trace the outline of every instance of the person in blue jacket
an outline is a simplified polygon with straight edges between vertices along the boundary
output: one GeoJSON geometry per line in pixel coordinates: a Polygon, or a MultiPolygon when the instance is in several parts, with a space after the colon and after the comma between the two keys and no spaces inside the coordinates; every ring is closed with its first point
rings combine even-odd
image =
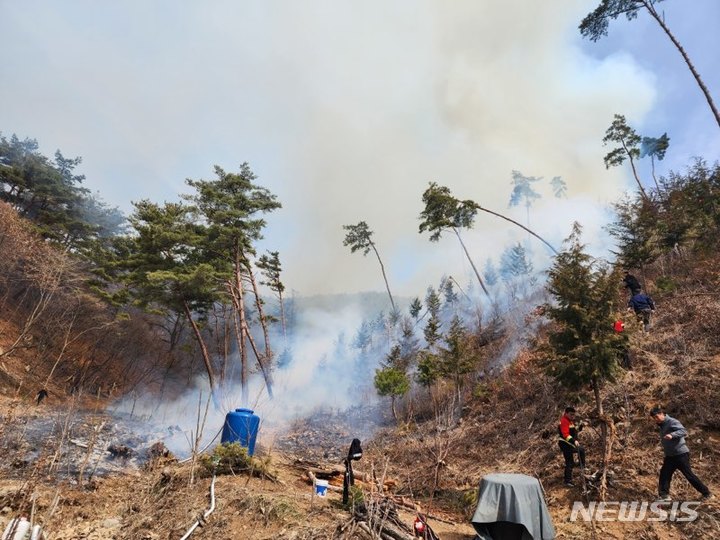
{"type": "Polygon", "coordinates": [[[632,296],[628,303],[628,308],[633,310],[637,316],[638,320],[642,320],[644,331],[647,332],[650,327],[651,314],[655,309],[655,304],[651,297],[641,292],[639,292],[632,296]]]}

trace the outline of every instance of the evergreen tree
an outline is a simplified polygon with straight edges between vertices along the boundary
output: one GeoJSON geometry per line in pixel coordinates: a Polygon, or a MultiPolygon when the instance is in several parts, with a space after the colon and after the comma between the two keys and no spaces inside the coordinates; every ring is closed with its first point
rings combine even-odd
{"type": "Polygon", "coordinates": [[[265,276],[265,280],[260,283],[267,286],[278,296],[280,312],[280,317],[284,340],[287,341],[286,330],[286,321],[283,295],[285,287],[281,280],[282,266],[279,257],[279,252],[275,251],[268,251],[268,254],[261,256],[257,262],[257,266],[265,276]]]}
{"type": "Polygon", "coordinates": [[[555,176],[550,182],[553,192],[554,196],[557,198],[567,198],[567,185],[565,181],[559,176],[555,176]]]}
{"type": "Polygon", "coordinates": [[[499,276],[492,259],[488,258],[485,265],[483,273],[486,282],[488,286],[493,287],[498,282],[499,276]]]}
{"type": "Polygon", "coordinates": [[[403,370],[389,366],[378,368],[375,373],[374,384],[377,391],[380,396],[389,396],[391,400],[391,408],[393,417],[397,422],[398,418],[396,408],[396,399],[403,396],[410,390],[410,381],[407,375],[403,370]]]}
{"type": "MultiPolygon", "coordinates": [[[[622,338],[613,329],[614,316],[617,309],[615,302],[618,279],[606,265],[596,263],[585,251],[580,241],[581,227],[575,222],[572,233],[566,241],[566,249],[557,256],[555,262],[549,271],[548,290],[555,302],[545,306],[546,314],[555,324],[548,335],[547,360],[548,373],[560,384],[572,390],[578,390],[590,385],[594,393],[597,416],[602,420],[603,447],[607,444],[607,427],[611,421],[604,413],[601,392],[603,383],[614,378],[617,368],[617,358],[623,347],[622,338]]],[[[606,448],[605,456],[610,456],[610,448],[606,448]]],[[[603,470],[603,478],[608,465],[606,461],[603,470]]]]}
{"type": "Polygon", "coordinates": [[[191,208],[179,203],[165,203],[163,207],[146,200],[134,204],[135,210],[129,219],[136,235],[119,243],[114,268],[115,275],[120,276],[127,292],[135,305],[152,312],[166,314],[171,312],[183,316],[190,324],[204,363],[214,404],[219,407],[218,379],[214,363],[210,356],[202,330],[208,312],[215,303],[227,300],[222,289],[216,285],[224,278],[222,271],[198,256],[198,247],[202,244],[205,231],[203,227],[192,222],[191,208]]]}
{"type": "Polygon", "coordinates": [[[651,172],[658,191],[660,193],[660,188],[655,173],[655,159],[662,161],[669,146],[669,138],[665,132],[660,138],[643,137],[640,146],[640,154],[639,156],[641,159],[647,156],[651,157],[651,172]]]}
{"type": "Polygon", "coordinates": [[[214,168],[216,180],[186,180],[187,184],[196,190],[194,194],[185,197],[194,204],[198,218],[207,225],[207,233],[203,249],[208,259],[219,265],[224,264],[228,270],[225,284],[229,292],[236,315],[236,340],[241,359],[241,381],[243,403],[249,403],[248,385],[249,367],[247,359],[247,343],[249,343],[265,380],[268,393],[272,398],[271,362],[273,354],[269,341],[267,325],[251,264],[251,257],[255,255],[255,243],[262,238],[262,231],[266,224],[262,215],[281,207],[275,196],[266,189],[254,183],[257,178],[247,163],[243,163],[238,173],[228,173],[218,166],[214,168]],[[260,351],[251,332],[246,310],[246,281],[250,283],[255,300],[255,305],[265,340],[265,351],[260,351]]]}
{"type": "Polygon", "coordinates": [[[432,286],[428,288],[425,300],[426,308],[430,316],[424,329],[424,335],[428,348],[432,350],[442,337],[440,332],[441,322],[439,316],[441,304],[440,296],[432,286]]]}
{"type": "Polygon", "coordinates": [[[518,206],[522,201],[526,209],[527,219],[527,223],[529,227],[529,210],[534,201],[542,197],[532,188],[532,184],[540,181],[543,177],[526,177],[520,171],[512,170],[512,181],[513,189],[508,207],[518,206]]]}
{"type": "Polygon", "coordinates": [[[421,300],[416,296],[411,302],[409,308],[409,312],[412,318],[418,321],[419,315],[422,310],[422,304],[421,300]]]}
{"type": "Polygon", "coordinates": [[[443,311],[445,312],[456,313],[457,309],[457,305],[459,298],[454,289],[452,277],[443,277],[441,281],[440,288],[443,295],[443,311]]]}
{"type": "Polygon", "coordinates": [[[373,231],[370,230],[366,222],[362,221],[355,225],[344,225],[342,228],[348,231],[344,240],[343,245],[351,247],[351,254],[362,249],[364,257],[372,250],[375,254],[380,265],[382,274],[390,300],[393,312],[397,310],[391,293],[384,266],[380,257],[379,253],[375,244],[372,240],[373,231]]]}
{"type": "Polygon", "coordinates": [[[460,229],[468,229],[472,227],[477,213],[477,205],[471,200],[460,201],[453,196],[448,187],[440,186],[435,182],[431,182],[428,188],[423,194],[424,209],[420,215],[421,223],[419,227],[420,234],[426,231],[431,233],[430,238],[431,242],[437,242],[445,231],[452,231],[457,237],[474,272],[483,291],[490,297],[489,293],[460,235],[460,229]]]}
{"type": "Polygon", "coordinates": [[[612,149],[604,158],[606,168],[622,165],[626,159],[629,161],[635,179],[643,199],[649,200],[646,192],[643,187],[635,165],[635,160],[640,158],[640,147],[641,137],[627,124],[624,116],[615,114],[614,119],[611,125],[607,130],[603,142],[603,146],[612,143],[619,145],[612,149]]]}
{"type": "Polygon", "coordinates": [[[439,371],[442,376],[453,381],[457,393],[458,403],[458,407],[462,409],[462,391],[465,376],[474,371],[478,363],[478,358],[472,346],[472,340],[466,329],[463,325],[459,317],[454,317],[452,321],[447,335],[444,339],[447,347],[442,350],[439,366],[439,371]]]}
{"type": "Polygon", "coordinates": [[[505,249],[501,257],[500,268],[500,274],[504,281],[508,282],[512,280],[526,278],[532,273],[533,269],[532,263],[527,257],[525,248],[519,243],[505,249]]]}

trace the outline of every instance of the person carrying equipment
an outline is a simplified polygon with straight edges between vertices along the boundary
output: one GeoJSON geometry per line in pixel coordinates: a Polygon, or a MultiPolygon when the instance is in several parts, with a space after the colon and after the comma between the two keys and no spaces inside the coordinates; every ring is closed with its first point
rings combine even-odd
{"type": "Polygon", "coordinates": [[[558,428],[560,439],[558,443],[565,460],[564,479],[564,485],[568,487],[574,487],[572,480],[572,470],[574,466],[574,454],[578,453],[579,466],[584,469],[585,465],[585,450],[580,444],[577,437],[578,433],[583,427],[582,423],[576,428],[574,421],[576,412],[573,407],[566,407],[563,415],[560,420],[558,428]]]}

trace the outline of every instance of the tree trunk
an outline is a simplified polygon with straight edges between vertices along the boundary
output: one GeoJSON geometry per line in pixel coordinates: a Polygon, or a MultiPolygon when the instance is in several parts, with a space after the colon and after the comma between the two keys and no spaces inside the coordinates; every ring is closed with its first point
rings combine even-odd
{"type": "Polygon", "coordinates": [[[655,163],[654,156],[650,154],[651,160],[651,171],[654,182],[658,193],[658,197],[660,197],[661,191],[659,184],[656,177],[655,170],[655,163]]]}
{"type": "MultiPolygon", "coordinates": [[[[271,371],[271,365],[273,353],[270,347],[269,335],[267,325],[267,321],[265,317],[259,292],[251,269],[247,261],[245,264],[252,287],[255,298],[256,307],[263,332],[265,345],[265,351],[262,356],[258,350],[248,327],[246,330],[247,334],[264,378],[268,392],[269,397],[273,398],[271,371]]],[[[247,321],[244,322],[247,326],[247,321]]]]}
{"type": "Polygon", "coordinates": [[[510,222],[524,230],[535,237],[549,247],[556,256],[558,252],[551,244],[534,232],[527,227],[516,221],[503,215],[488,209],[476,204],[477,209],[495,216],[510,222]]]}
{"type": "Polygon", "coordinates": [[[610,462],[612,446],[612,440],[608,438],[608,426],[609,420],[604,413],[598,379],[592,378],[592,386],[595,398],[596,406],[596,411],[601,423],[601,446],[603,450],[602,472],[599,491],[601,500],[605,500],[605,496],[607,489],[607,472],[610,462]]]}
{"type": "Polygon", "coordinates": [[[458,230],[453,227],[453,230],[458,238],[465,253],[478,280],[481,287],[485,293],[488,298],[491,299],[490,294],[483,281],[474,263],[471,258],[467,249],[463,241],[462,240],[458,230]]]}
{"type": "Polygon", "coordinates": [[[626,145],[624,140],[621,140],[623,147],[627,153],[632,170],[635,179],[637,183],[640,190],[642,196],[644,200],[649,201],[647,194],[642,185],[636,169],[632,155],[626,145]]]}
{"type": "Polygon", "coordinates": [[[653,6],[648,0],[641,0],[643,4],[650,14],[657,22],[670,39],[682,56],[704,95],[710,107],[718,126],[720,126],[720,113],[716,107],[710,93],[690,59],[686,52],[679,42],[671,32],[653,6]]]}
{"type": "Polygon", "coordinates": [[[193,318],[189,306],[187,302],[183,302],[185,314],[192,328],[199,346],[201,350],[202,358],[206,368],[212,398],[216,409],[220,409],[220,403],[217,391],[215,377],[210,358],[207,348],[199,328],[193,318]]]}
{"type": "Polygon", "coordinates": [[[249,406],[249,390],[248,385],[249,373],[248,358],[246,344],[247,333],[246,332],[247,325],[245,323],[244,291],[241,279],[238,276],[234,296],[236,303],[235,307],[238,320],[239,334],[235,334],[239,340],[238,346],[240,350],[241,364],[241,400],[244,406],[249,406]]]}
{"type": "Polygon", "coordinates": [[[283,341],[286,348],[287,346],[287,339],[286,322],[284,306],[284,300],[281,289],[278,294],[280,309],[281,323],[283,335],[283,341]]]}
{"type": "Polygon", "coordinates": [[[390,289],[383,264],[374,243],[370,241],[370,244],[377,258],[381,268],[381,270],[386,287],[389,296],[393,311],[395,312],[396,308],[390,289]]]}
{"type": "MultiPolygon", "coordinates": [[[[265,347],[264,358],[271,364],[273,354],[270,343],[267,319],[265,316],[259,291],[258,290],[257,283],[252,272],[252,269],[246,260],[245,264],[249,279],[251,283],[255,299],[255,303],[258,314],[259,321],[261,325],[263,333],[265,347]]],[[[268,365],[269,369],[272,366],[268,365]]]]}

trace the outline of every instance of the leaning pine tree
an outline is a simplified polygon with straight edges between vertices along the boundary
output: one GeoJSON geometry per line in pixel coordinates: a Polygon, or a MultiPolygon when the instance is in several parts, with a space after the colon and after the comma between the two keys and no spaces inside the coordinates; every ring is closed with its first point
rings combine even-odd
{"type": "Polygon", "coordinates": [[[565,240],[566,249],[558,254],[549,273],[548,289],[555,302],[546,306],[546,314],[555,323],[549,334],[547,350],[547,372],[562,385],[570,390],[579,390],[588,386],[593,388],[597,416],[601,423],[602,444],[604,449],[601,486],[601,496],[604,497],[606,486],[606,473],[611,457],[614,429],[611,418],[604,412],[601,394],[603,382],[613,380],[617,367],[617,359],[622,347],[621,337],[613,331],[617,277],[607,265],[598,263],[584,251],[584,245],[580,244],[581,226],[575,222],[571,235],[565,240]]]}

